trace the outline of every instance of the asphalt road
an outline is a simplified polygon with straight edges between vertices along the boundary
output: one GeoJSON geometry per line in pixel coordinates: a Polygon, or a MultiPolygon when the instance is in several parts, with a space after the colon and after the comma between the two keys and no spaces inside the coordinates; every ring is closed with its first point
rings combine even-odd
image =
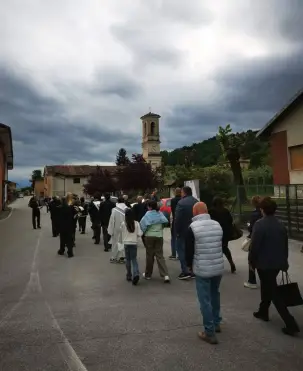
{"type": "MultiPolygon", "coordinates": [[[[115,370],[156,371],[206,370],[210,371],[229,370],[261,371],[268,370],[282,371],[289,370],[294,371],[303,369],[303,337],[291,338],[281,334],[282,322],[273,307],[271,313],[271,323],[261,323],[252,317],[252,312],[257,308],[259,300],[259,290],[251,291],[242,287],[247,273],[247,254],[241,251],[239,241],[231,245],[238,269],[236,275],[230,275],[227,265],[221,288],[222,297],[223,333],[219,335],[220,345],[212,346],[200,341],[196,334],[201,328],[201,318],[195,292],[195,282],[181,282],[174,278],[179,274],[179,263],[167,261],[172,281],[171,285],[166,285],[156,276],[152,281],[141,281],[136,288],[125,281],[124,266],[109,264],[109,253],[104,252],[102,246],[95,246],[92,242],[90,228],[87,235],[77,235],[77,245],[74,259],[57,256],[59,240],[51,236],[49,215],[42,211],[42,230],[33,230],[31,226],[31,215],[27,205],[28,199],[15,202],[13,212],[9,218],[0,222],[0,371],[32,370],[51,371],[115,370]]],[[[291,242],[290,271],[292,279],[299,282],[303,294],[303,258],[298,244],[291,242]]],[[[291,310],[303,329],[303,307],[291,310]]],[[[139,263],[142,271],[144,267],[144,250],[141,246],[139,263]]],[[[166,243],[166,253],[169,254],[169,247],[166,243]]]]}

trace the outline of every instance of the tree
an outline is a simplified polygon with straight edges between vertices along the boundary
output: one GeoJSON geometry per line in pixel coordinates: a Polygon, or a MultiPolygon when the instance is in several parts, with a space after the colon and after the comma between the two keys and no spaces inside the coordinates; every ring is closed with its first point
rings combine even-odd
{"type": "Polygon", "coordinates": [[[146,163],[146,162],[142,154],[132,154],[132,163],[146,163]]]}
{"type": "Polygon", "coordinates": [[[240,161],[241,141],[238,135],[232,134],[232,130],[229,124],[224,128],[220,126],[217,138],[219,142],[221,147],[222,153],[226,159],[229,163],[233,174],[234,184],[239,187],[239,197],[242,202],[246,200],[246,194],[241,166],[240,165],[240,161]]]}
{"type": "Polygon", "coordinates": [[[124,191],[137,190],[146,191],[146,190],[155,188],[157,185],[157,174],[152,170],[151,165],[145,162],[132,162],[127,165],[122,167],[118,167],[116,174],[119,189],[124,191]]]}
{"type": "Polygon", "coordinates": [[[35,182],[40,180],[44,180],[43,179],[42,171],[38,169],[34,170],[33,170],[30,181],[32,185],[32,189],[34,190],[35,186],[35,182]]]}
{"type": "Polygon", "coordinates": [[[116,158],[116,165],[119,166],[124,166],[129,164],[130,162],[129,158],[128,158],[126,150],[123,148],[121,148],[118,152],[116,158]]]}
{"type": "Polygon", "coordinates": [[[90,174],[87,184],[84,185],[84,192],[89,195],[92,196],[97,192],[101,193],[112,192],[115,190],[115,186],[113,178],[113,175],[107,170],[102,169],[99,165],[93,173],[90,174]]]}

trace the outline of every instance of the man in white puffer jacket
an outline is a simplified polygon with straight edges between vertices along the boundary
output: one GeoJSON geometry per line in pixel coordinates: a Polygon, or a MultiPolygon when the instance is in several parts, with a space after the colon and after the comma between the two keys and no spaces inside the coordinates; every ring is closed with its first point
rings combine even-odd
{"type": "Polygon", "coordinates": [[[211,344],[217,344],[216,332],[221,332],[220,325],[221,320],[220,311],[220,295],[219,288],[224,268],[224,264],[222,246],[223,231],[219,223],[211,219],[206,205],[202,202],[197,202],[193,208],[193,218],[187,234],[185,251],[186,261],[189,269],[193,271],[196,276],[196,284],[197,294],[200,304],[200,308],[203,318],[204,332],[199,332],[198,335],[201,339],[211,344]]]}

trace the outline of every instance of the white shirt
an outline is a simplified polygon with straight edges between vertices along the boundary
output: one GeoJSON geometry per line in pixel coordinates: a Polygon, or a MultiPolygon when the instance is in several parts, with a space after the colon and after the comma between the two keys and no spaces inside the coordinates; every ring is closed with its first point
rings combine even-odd
{"type": "Polygon", "coordinates": [[[140,225],[136,220],[135,223],[135,230],[133,233],[129,232],[125,223],[124,221],[121,226],[122,242],[125,245],[137,245],[138,241],[138,237],[139,239],[143,234],[140,225]]]}

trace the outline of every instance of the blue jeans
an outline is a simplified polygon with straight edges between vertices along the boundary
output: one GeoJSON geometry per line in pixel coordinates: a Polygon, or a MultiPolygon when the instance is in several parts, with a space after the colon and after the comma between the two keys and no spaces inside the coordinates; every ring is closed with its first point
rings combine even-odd
{"type": "Polygon", "coordinates": [[[130,278],[137,276],[139,276],[139,269],[137,259],[137,245],[124,245],[125,249],[126,267],[127,273],[127,277],[130,278]]]}
{"type": "Polygon", "coordinates": [[[171,255],[174,257],[176,257],[176,236],[173,230],[171,230],[171,255]]]}
{"type": "Polygon", "coordinates": [[[181,267],[181,269],[182,273],[186,274],[190,274],[189,273],[185,258],[185,239],[181,237],[176,237],[175,244],[176,242],[176,248],[178,255],[181,267]]]}
{"type": "Polygon", "coordinates": [[[219,325],[222,319],[220,315],[220,295],[219,288],[222,276],[217,276],[209,278],[205,278],[196,276],[196,287],[198,299],[199,300],[201,313],[203,317],[203,322],[205,333],[209,336],[214,336],[215,332],[215,328],[219,325]]]}

